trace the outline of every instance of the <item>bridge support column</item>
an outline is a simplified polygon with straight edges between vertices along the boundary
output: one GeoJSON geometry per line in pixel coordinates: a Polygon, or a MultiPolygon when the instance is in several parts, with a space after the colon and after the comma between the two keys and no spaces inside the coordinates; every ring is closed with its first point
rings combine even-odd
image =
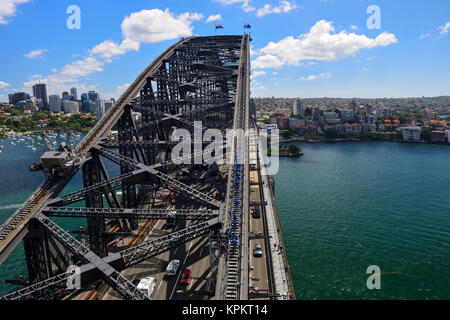
{"type": "MultiPolygon", "coordinates": [[[[136,137],[132,134],[130,129],[134,128],[134,122],[131,115],[131,107],[126,105],[124,115],[119,119],[117,126],[118,126],[118,135],[119,141],[132,141],[134,138],[139,139],[136,137]]],[[[122,183],[122,202],[123,208],[137,208],[137,198],[136,185],[128,183],[124,181],[122,183]]],[[[120,155],[133,159],[134,159],[134,148],[122,144],[119,148],[120,155]]],[[[129,228],[132,230],[136,230],[138,227],[138,221],[133,219],[134,220],[129,220],[129,228]]],[[[122,175],[131,171],[131,170],[125,166],[121,166],[120,170],[122,175]]]]}
{"type": "MultiPolygon", "coordinates": [[[[104,257],[108,255],[107,248],[107,242],[104,235],[106,231],[105,220],[96,218],[95,219],[88,217],[87,221],[88,235],[91,250],[101,257],[104,257]]],[[[82,169],[84,188],[86,188],[97,183],[101,182],[101,175],[99,154],[97,152],[93,152],[93,159],[85,163],[82,169]]],[[[102,193],[97,192],[93,193],[86,194],[86,207],[91,208],[103,208],[103,200],[102,193]]]]}
{"type": "Polygon", "coordinates": [[[28,280],[31,282],[39,282],[49,278],[52,276],[52,269],[47,237],[48,236],[44,226],[35,220],[31,220],[29,224],[29,232],[23,241],[24,245],[26,262],[28,273],[28,280]]]}

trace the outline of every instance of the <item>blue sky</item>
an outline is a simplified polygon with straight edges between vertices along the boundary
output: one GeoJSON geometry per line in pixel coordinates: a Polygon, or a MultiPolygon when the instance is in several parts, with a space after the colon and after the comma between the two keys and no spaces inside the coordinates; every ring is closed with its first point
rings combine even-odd
{"type": "Polygon", "coordinates": [[[399,0],[296,0],[292,1],[266,0],[143,1],[71,0],[0,0],[0,37],[2,41],[0,77],[0,101],[7,101],[7,93],[24,90],[31,93],[31,86],[39,79],[48,84],[48,93],[60,93],[75,85],[80,93],[92,89],[100,92],[103,98],[117,97],[155,57],[182,36],[197,35],[213,35],[215,23],[221,23],[225,28],[217,34],[242,34],[244,21],[251,25],[253,71],[252,96],[303,97],[407,97],[450,95],[450,0],[413,1],[399,0]],[[78,5],[81,11],[81,29],[70,30],[65,26],[69,15],[65,10],[71,5],[78,5]],[[378,5],[381,13],[381,29],[369,29],[367,9],[370,5],[378,5]]]}

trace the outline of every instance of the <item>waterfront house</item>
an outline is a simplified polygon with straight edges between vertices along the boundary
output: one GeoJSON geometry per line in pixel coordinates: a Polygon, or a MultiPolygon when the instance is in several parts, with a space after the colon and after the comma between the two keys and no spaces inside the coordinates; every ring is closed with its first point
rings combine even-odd
{"type": "Polygon", "coordinates": [[[338,133],[338,134],[342,134],[345,133],[345,126],[341,123],[338,124],[337,125],[336,123],[335,128],[338,133]]]}
{"type": "Polygon", "coordinates": [[[357,123],[354,123],[352,126],[352,133],[355,134],[361,134],[361,125],[357,123]]]}
{"type": "Polygon", "coordinates": [[[403,140],[406,141],[420,141],[421,133],[421,129],[420,127],[410,126],[408,127],[404,127],[402,128],[402,132],[403,140]]]}
{"type": "Polygon", "coordinates": [[[352,125],[348,123],[345,123],[344,125],[346,135],[347,134],[352,134],[352,125]]]}
{"type": "Polygon", "coordinates": [[[446,141],[445,132],[446,131],[431,131],[431,142],[436,143],[444,143],[446,141]]]}

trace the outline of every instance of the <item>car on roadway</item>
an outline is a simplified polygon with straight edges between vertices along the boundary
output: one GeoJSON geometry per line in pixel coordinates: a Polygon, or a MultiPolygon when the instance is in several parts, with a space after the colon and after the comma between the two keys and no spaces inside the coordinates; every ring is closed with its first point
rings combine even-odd
{"type": "Polygon", "coordinates": [[[179,267],[180,267],[180,261],[178,260],[172,260],[167,267],[165,273],[166,276],[175,276],[177,272],[179,267]]]}
{"type": "Polygon", "coordinates": [[[253,218],[255,219],[259,219],[261,217],[261,213],[260,209],[256,207],[257,208],[254,208],[253,214],[253,218]]]}
{"type": "Polygon", "coordinates": [[[253,255],[258,258],[263,256],[263,250],[261,245],[260,244],[256,244],[255,249],[253,251],[253,255]]]}
{"type": "Polygon", "coordinates": [[[180,284],[186,286],[190,284],[192,275],[192,271],[188,269],[185,269],[181,277],[180,284]]]}
{"type": "Polygon", "coordinates": [[[147,277],[139,281],[139,282],[137,285],[137,289],[143,293],[150,299],[156,285],[156,281],[155,279],[151,277],[147,277]]]}

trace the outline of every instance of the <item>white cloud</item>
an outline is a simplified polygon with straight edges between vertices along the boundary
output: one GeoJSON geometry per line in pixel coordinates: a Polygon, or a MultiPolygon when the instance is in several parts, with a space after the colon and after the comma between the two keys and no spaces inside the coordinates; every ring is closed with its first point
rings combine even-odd
{"type": "Polygon", "coordinates": [[[44,53],[45,53],[49,50],[45,49],[39,49],[37,50],[33,50],[26,54],[24,56],[30,59],[33,59],[42,58],[44,53]]]}
{"type": "Polygon", "coordinates": [[[267,4],[263,7],[257,10],[257,15],[258,17],[262,17],[266,15],[275,13],[276,14],[283,13],[287,13],[299,7],[295,4],[295,3],[287,1],[283,0],[285,1],[280,1],[279,5],[278,7],[267,4]]]}
{"type": "Polygon", "coordinates": [[[250,0],[216,0],[214,1],[219,2],[225,5],[242,4],[241,7],[246,13],[251,12],[256,10],[256,8],[255,8],[249,4],[250,0]]]}
{"type": "Polygon", "coordinates": [[[383,47],[399,42],[393,33],[384,32],[372,39],[364,35],[358,35],[354,33],[347,33],[345,30],[335,34],[332,22],[321,20],[314,25],[307,34],[303,34],[296,38],[290,36],[276,43],[272,41],[265,47],[260,50],[264,55],[257,58],[253,63],[254,68],[266,68],[275,67],[273,64],[280,67],[286,64],[291,65],[302,65],[301,61],[308,60],[328,61],[337,60],[356,54],[360,49],[369,49],[377,47],[383,47]]]}
{"type": "Polygon", "coordinates": [[[131,85],[131,83],[125,83],[124,85],[118,86],[114,92],[106,93],[101,92],[101,96],[105,99],[108,99],[113,98],[117,100],[131,85]]]}
{"type": "Polygon", "coordinates": [[[266,75],[266,72],[264,71],[256,71],[254,73],[253,71],[251,78],[252,76],[252,80],[254,78],[258,78],[257,77],[266,75]]]}
{"type": "MultiPolygon", "coordinates": [[[[89,50],[87,56],[66,65],[59,70],[52,68],[52,73],[41,81],[47,83],[49,88],[47,91],[58,94],[67,89],[74,86],[78,87],[81,92],[85,88],[93,88],[93,86],[86,87],[79,83],[80,78],[88,76],[94,73],[103,71],[106,64],[112,63],[112,58],[125,54],[131,51],[138,51],[141,44],[148,43],[153,43],[175,39],[185,36],[192,36],[193,32],[192,22],[203,19],[203,15],[196,13],[192,13],[186,12],[176,16],[167,9],[164,11],[157,9],[152,10],[143,10],[131,14],[124,19],[121,25],[123,40],[119,43],[109,40],[104,41],[89,50]]],[[[24,88],[30,88],[35,80],[31,79],[30,81],[24,83],[24,88]]]]}
{"type": "Polygon", "coordinates": [[[220,21],[222,20],[222,16],[219,14],[215,15],[212,15],[208,17],[206,21],[207,23],[215,21],[220,21]]]}
{"type": "Polygon", "coordinates": [[[252,62],[252,67],[256,69],[261,68],[279,68],[283,66],[284,64],[282,60],[276,56],[269,54],[265,54],[267,55],[260,56],[252,62]]]}
{"type": "Polygon", "coordinates": [[[447,34],[449,32],[450,28],[450,22],[447,22],[444,26],[440,26],[439,29],[441,30],[440,35],[443,36],[447,34]]]}
{"type": "Polygon", "coordinates": [[[139,51],[140,46],[139,42],[132,41],[125,39],[120,45],[110,40],[107,40],[94,47],[90,52],[94,55],[98,55],[104,58],[110,58],[118,55],[122,55],[126,53],[131,50],[139,51]]]}
{"type": "Polygon", "coordinates": [[[8,24],[8,21],[4,18],[9,17],[13,17],[16,15],[17,7],[20,4],[26,3],[32,1],[30,0],[1,0],[0,3],[0,24],[8,24]]]}
{"type": "Polygon", "coordinates": [[[2,81],[0,81],[0,89],[2,89],[10,86],[10,84],[6,82],[2,81]]]}
{"type": "Polygon", "coordinates": [[[358,27],[354,25],[352,25],[349,27],[353,30],[358,30],[358,27]]]}
{"type": "Polygon", "coordinates": [[[260,86],[252,87],[252,90],[259,91],[264,91],[268,89],[263,85],[258,85],[260,86]]]}
{"type": "Polygon", "coordinates": [[[193,29],[192,22],[203,19],[203,15],[196,13],[192,13],[186,12],[176,16],[167,9],[163,11],[159,9],[154,9],[150,10],[142,10],[132,14],[124,19],[121,26],[122,28],[123,37],[131,42],[148,43],[154,43],[186,36],[191,36],[193,33],[193,29]]]}
{"type": "Polygon", "coordinates": [[[431,36],[431,34],[429,33],[425,34],[422,35],[418,37],[420,38],[418,39],[422,40],[431,36]]]}
{"type": "Polygon", "coordinates": [[[332,74],[330,73],[322,73],[318,75],[311,75],[307,77],[301,77],[300,80],[304,80],[311,81],[318,79],[328,79],[332,77],[332,74]]]}

